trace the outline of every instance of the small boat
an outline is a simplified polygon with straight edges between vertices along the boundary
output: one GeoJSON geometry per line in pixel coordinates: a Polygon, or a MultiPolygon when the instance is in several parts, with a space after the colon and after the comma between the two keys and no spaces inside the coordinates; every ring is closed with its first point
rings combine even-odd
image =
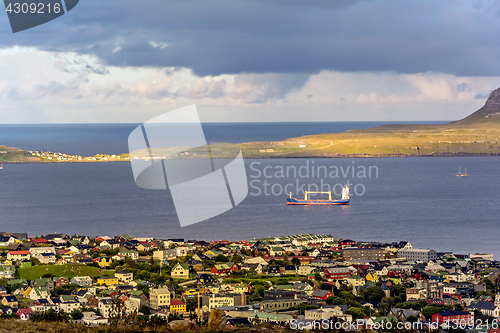
{"type": "Polygon", "coordinates": [[[455,176],[460,177],[466,177],[469,175],[466,173],[466,169],[465,167],[465,172],[463,173],[461,173],[461,168],[459,165],[459,173],[457,174],[455,174],[455,176]]]}
{"type": "Polygon", "coordinates": [[[4,169],[3,168],[3,163],[0,163],[0,170],[4,169]]]}
{"type": "Polygon", "coordinates": [[[331,191],[327,192],[305,191],[305,199],[299,199],[293,198],[291,192],[289,198],[287,198],[287,205],[348,205],[350,200],[349,193],[349,187],[345,185],[342,191],[342,195],[341,199],[332,200],[331,191]],[[329,200],[323,199],[309,199],[308,196],[310,194],[329,194],[329,200]]]}

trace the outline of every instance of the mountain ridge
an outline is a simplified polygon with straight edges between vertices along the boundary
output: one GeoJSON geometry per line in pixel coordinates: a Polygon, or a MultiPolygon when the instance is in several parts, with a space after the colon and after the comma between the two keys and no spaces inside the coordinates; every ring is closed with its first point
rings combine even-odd
{"type": "Polygon", "coordinates": [[[467,125],[482,124],[487,123],[500,124],[500,87],[491,92],[483,107],[466,117],[460,120],[455,121],[448,123],[451,125],[467,125]]]}

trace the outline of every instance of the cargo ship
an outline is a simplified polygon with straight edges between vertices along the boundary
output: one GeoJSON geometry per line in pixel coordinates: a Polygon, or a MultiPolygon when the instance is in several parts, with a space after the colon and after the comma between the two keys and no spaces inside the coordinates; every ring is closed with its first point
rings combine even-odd
{"type": "Polygon", "coordinates": [[[291,192],[289,198],[287,198],[287,205],[348,205],[350,200],[349,193],[349,187],[345,185],[342,191],[342,195],[341,199],[332,200],[331,192],[325,192],[305,191],[305,199],[299,199],[293,198],[291,192]],[[308,196],[310,194],[329,194],[329,200],[323,199],[309,199],[308,196]]]}

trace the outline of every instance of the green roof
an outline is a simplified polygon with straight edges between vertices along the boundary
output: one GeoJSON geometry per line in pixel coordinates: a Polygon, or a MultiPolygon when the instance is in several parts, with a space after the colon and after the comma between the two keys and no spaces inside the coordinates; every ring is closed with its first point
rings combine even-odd
{"type": "Polygon", "coordinates": [[[177,263],[177,265],[173,267],[175,268],[176,267],[178,266],[178,265],[185,269],[189,269],[189,265],[185,263],[177,263]]]}

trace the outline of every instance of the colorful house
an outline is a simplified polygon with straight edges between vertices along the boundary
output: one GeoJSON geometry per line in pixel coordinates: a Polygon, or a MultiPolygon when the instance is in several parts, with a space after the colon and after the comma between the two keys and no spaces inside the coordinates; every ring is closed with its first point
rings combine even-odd
{"type": "Polygon", "coordinates": [[[188,279],[189,277],[189,266],[185,263],[177,263],[172,269],[171,273],[171,277],[173,278],[184,279],[188,279]]]}
{"type": "Polygon", "coordinates": [[[186,312],[186,304],[183,302],[179,300],[171,300],[170,303],[170,312],[182,314],[182,313],[186,312]]]}
{"type": "Polygon", "coordinates": [[[109,276],[103,276],[105,277],[100,277],[97,279],[97,283],[100,285],[112,286],[117,285],[118,285],[119,281],[118,278],[109,276]]]}
{"type": "Polygon", "coordinates": [[[366,275],[366,280],[369,281],[373,281],[375,282],[379,280],[379,277],[377,273],[375,272],[371,272],[366,275]]]}
{"type": "Polygon", "coordinates": [[[239,268],[237,264],[229,262],[228,263],[218,264],[214,265],[211,269],[211,272],[212,274],[223,275],[229,274],[234,271],[238,271],[239,268]]]}
{"type": "Polygon", "coordinates": [[[432,322],[445,323],[445,322],[454,323],[460,324],[462,322],[466,322],[466,323],[472,320],[472,314],[468,312],[458,311],[451,311],[447,310],[447,311],[442,312],[432,315],[432,322]]]}

